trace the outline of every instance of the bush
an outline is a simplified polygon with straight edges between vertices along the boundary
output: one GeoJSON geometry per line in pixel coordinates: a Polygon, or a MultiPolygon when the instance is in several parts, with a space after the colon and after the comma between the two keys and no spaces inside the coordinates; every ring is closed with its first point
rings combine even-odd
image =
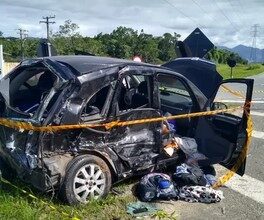
{"type": "Polygon", "coordinates": [[[252,64],[250,65],[245,69],[248,70],[260,69],[260,65],[258,64],[252,64]]]}

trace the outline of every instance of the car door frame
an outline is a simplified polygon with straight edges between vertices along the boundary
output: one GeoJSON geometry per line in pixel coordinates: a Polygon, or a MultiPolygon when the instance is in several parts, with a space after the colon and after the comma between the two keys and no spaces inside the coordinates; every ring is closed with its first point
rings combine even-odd
{"type": "MultiPolygon", "coordinates": [[[[237,126],[237,130],[232,130],[233,134],[236,139],[231,142],[231,141],[226,138],[222,140],[227,142],[225,144],[230,143],[229,148],[234,148],[229,152],[227,152],[227,156],[220,161],[212,161],[213,163],[217,162],[224,166],[228,169],[231,169],[236,163],[241,154],[242,153],[248,138],[247,132],[248,116],[250,113],[250,105],[252,98],[254,79],[228,79],[224,80],[220,83],[210,99],[208,101],[204,109],[204,112],[212,106],[217,93],[222,85],[226,83],[237,83],[246,84],[247,88],[245,99],[243,114],[239,123],[234,125],[234,116],[226,114],[221,115],[222,119],[228,124],[229,123],[231,129],[232,125],[237,126]]],[[[212,135],[209,134],[216,134],[216,139],[221,136],[218,132],[224,132],[223,128],[218,127],[215,129],[215,125],[210,122],[215,118],[219,116],[217,114],[200,118],[202,119],[205,126],[203,129],[206,127],[208,137],[212,135]]],[[[246,159],[245,159],[238,170],[234,171],[238,174],[242,176],[245,172],[246,159]]],[[[220,149],[219,146],[207,146],[215,149],[216,151],[220,149]]],[[[199,126],[196,131],[196,138],[200,137],[199,136],[199,126]]],[[[200,165],[205,165],[203,160],[202,162],[201,160],[200,165]]],[[[199,150],[199,144],[198,147],[199,150]]],[[[229,150],[231,149],[226,149],[229,150]]]]}
{"type": "MultiPolygon", "coordinates": [[[[131,170],[144,170],[149,168],[155,166],[156,159],[159,154],[159,146],[161,142],[161,126],[161,122],[155,122],[157,123],[152,123],[133,125],[127,125],[113,128],[109,130],[110,134],[108,142],[112,145],[112,148],[125,165],[126,169],[131,170]],[[132,153],[135,153],[135,157],[132,155],[126,158],[118,153],[118,146],[122,141],[122,137],[124,134],[125,130],[133,130],[133,126],[136,127],[141,127],[142,126],[144,130],[150,131],[154,134],[154,138],[144,138],[146,142],[130,143],[129,145],[134,149],[132,153]],[[142,158],[136,156],[139,146],[148,146],[148,150],[152,149],[152,152],[145,153],[146,157],[142,156],[142,158]],[[134,158],[137,161],[133,161],[134,158]],[[150,154],[153,153],[153,155],[150,154]]],[[[119,97],[118,91],[123,79],[128,75],[131,75],[130,71],[135,71],[136,75],[142,75],[152,78],[154,86],[154,74],[156,68],[150,67],[139,66],[128,66],[124,68],[120,72],[119,77],[116,84],[115,91],[111,104],[115,106],[110,113],[111,120],[116,121],[134,120],[147,118],[158,117],[160,116],[160,111],[158,105],[159,103],[156,102],[153,93],[153,87],[149,93],[152,94],[149,98],[149,107],[130,109],[127,111],[119,112],[116,109],[117,101],[119,97]]],[[[137,134],[131,133],[131,138],[133,138],[132,135],[139,135],[140,137],[140,132],[137,134]]],[[[127,143],[123,144],[120,146],[125,146],[129,144],[127,143]]],[[[129,138],[129,133],[125,138],[129,138]]],[[[120,147],[120,153],[122,150],[120,147]]]]}

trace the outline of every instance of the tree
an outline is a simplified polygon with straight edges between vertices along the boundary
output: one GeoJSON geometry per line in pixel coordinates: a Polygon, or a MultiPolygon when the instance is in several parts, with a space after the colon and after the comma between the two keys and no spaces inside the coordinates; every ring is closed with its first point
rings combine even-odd
{"type": "Polygon", "coordinates": [[[158,42],[156,38],[149,34],[144,33],[143,29],[142,31],[141,29],[141,33],[138,35],[136,43],[134,47],[134,55],[136,55],[142,57],[144,62],[155,63],[159,62],[158,56],[159,52],[158,47],[158,42]]]}
{"type": "Polygon", "coordinates": [[[206,58],[217,63],[221,64],[225,64],[227,63],[227,59],[231,58],[237,62],[237,63],[246,64],[247,64],[247,60],[244,59],[239,56],[239,54],[235,53],[232,52],[225,49],[219,49],[215,47],[215,48],[210,51],[206,56],[205,58],[206,58]]]}
{"type": "Polygon", "coordinates": [[[79,27],[76,23],[72,23],[72,21],[70,20],[66,20],[63,25],[60,25],[59,27],[59,31],[57,31],[53,36],[52,34],[53,40],[53,42],[59,53],[60,51],[61,53],[62,54],[74,54],[75,48],[76,50],[75,42],[77,38],[81,38],[82,37],[78,31],[79,27]]]}
{"type": "Polygon", "coordinates": [[[3,33],[4,32],[0,31],[0,37],[3,37],[3,33]]]}
{"type": "Polygon", "coordinates": [[[168,61],[176,58],[176,55],[175,46],[180,35],[176,33],[173,35],[169,33],[165,33],[159,40],[158,47],[160,51],[159,54],[159,59],[163,61],[168,61]]]}
{"type": "Polygon", "coordinates": [[[100,33],[94,38],[100,41],[104,44],[106,52],[109,56],[120,58],[125,58],[129,59],[132,58],[133,54],[133,49],[137,39],[138,34],[137,31],[136,31],[131,28],[121,26],[114,29],[112,33],[108,34],[104,34],[100,33]]]}
{"type": "Polygon", "coordinates": [[[78,31],[79,27],[76,23],[72,23],[72,21],[70,20],[66,20],[63,25],[60,25],[59,27],[59,31],[58,31],[53,35],[56,37],[77,37],[81,36],[79,32],[78,31]]]}

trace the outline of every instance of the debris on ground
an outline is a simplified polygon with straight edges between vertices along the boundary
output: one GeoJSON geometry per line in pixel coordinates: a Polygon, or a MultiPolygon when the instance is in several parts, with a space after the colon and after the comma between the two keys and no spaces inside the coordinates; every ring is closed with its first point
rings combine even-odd
{"type": "Polygon", "coordinates": [[[127,206],[127,213],[133,216],[134,217],[139,217],[150,216],[154,214],[158,211],[157,207],[153,204],[144,202],[136,201],[138,202],[129,203],[127,206]]]}

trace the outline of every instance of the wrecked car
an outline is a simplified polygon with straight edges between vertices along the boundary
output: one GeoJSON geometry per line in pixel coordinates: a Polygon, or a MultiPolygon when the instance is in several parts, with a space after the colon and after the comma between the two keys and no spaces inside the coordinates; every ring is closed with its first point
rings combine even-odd
{"type": "MultiPolygon", "coordinates": [[[[246,95],[245,102],[251,102],[253,79],[233,79],[220,81],[219,85],[212,87],[210,97],[205,85],[202,92],[195,83],[195,76],[190,80],[169,68],[119,59],[90,56],[55,56],[50,57],[31,59],[23,61],[11,72],[0,81],[0,117],[30,123],[36,126],[85,124],[104,123],[115,121],[129,121],[133,120],[160,117],[166,112],[173,115],[212,110],[223,106],[214,104],[214,98],[220,85],[227,83],[243,84],[246,88],[246,95]]],[[[163,151],[162,121],[157,122],[118,126],[114,126],[108,129],[104,127],[72,129],[50,132],[27,131],[1,126],[0,137],[1,169],[4,174],[9,169],[24,181],[45,192],[56,190],[64,201],[70,204],[86,203],[91,198],[99,198],[107,195],[113,184],[132,176],[145,173],[163,168],[180,160],[183,155],[176,153],[169,157],[163,151]]],[[[207,157],[202,164],[213,164],[220,163],[230,169],[236,162],[247,138],[246,132],[247,122],[246,112],[244,109],[241,116],[224,113],[201,117],[176,119],[177,131],[178,136],[194,137],[197,142],[199,151],[207,157]]],[[[236,173],[244,174],[245,162],[236,173]]],[[[198,66],[208,61],[197,59],[198,66]]],[[[215,64],[209,63],[210,69],[215,64]]]]}

